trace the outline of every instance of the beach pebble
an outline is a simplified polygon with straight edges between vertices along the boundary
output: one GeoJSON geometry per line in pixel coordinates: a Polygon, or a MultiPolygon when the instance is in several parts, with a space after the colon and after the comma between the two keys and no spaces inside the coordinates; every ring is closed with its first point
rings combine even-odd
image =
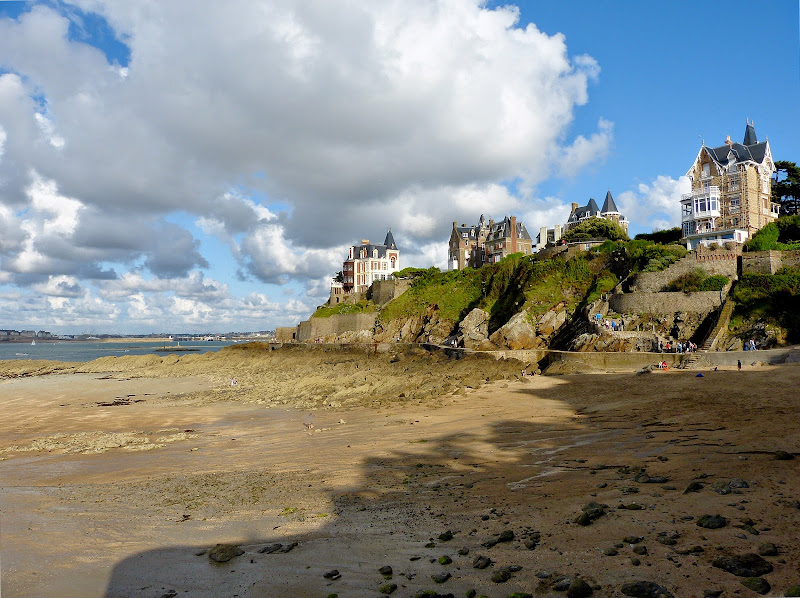
{"type": "Polygon", "coordinates": [[[703,483],[697,481],[693,481],[688,484],[683,493],[686,494],[693,492],[698,492],[704,488],[703,483]]]}
{"type": "Polygon", "coordinates": [[[761,556],[776,556],[778,553],[778,549],[776,545],[770,542],[766,542],[761,544],[758,548],[758,554],[761,556]]]}
{"type": "Polygon", "coordinates": [[[761,595],[764,595],[770,592],[771,586],[768,581],[763,578],[759,577],[751,577],[741,581],[741,584],[751,590],[761,595]]]}
{"type": "Polygon", "coordinates": [[[230,561],[233,558],[244,554],[244,551],[238,545],[224,544],[218,544],[208,552],[209,558],[214,561],[221,563],[230,561]]]}
{"type": "Polygon", "coordinates": [[[703,528],[708,529],[719,529],[725,527],[727,524],[727,519],[720,515],[702,515],[698,520],[696,525],[703,528]]]}
{"type": "Polygon", "coordinates": [[[501,568],[493,573],[491,577],[491,581],[498,583],[504,583],[511,578],[511,573],[508,568],[501,568]]]}
{"type": "Polygon", "coordinates": [[[757,554],[751,553],[729,556],[717,557],[712,561],[712,565],[734,575],[742,577],[755,577],[769,573],[773,570],[772,565],[757,554]]]}
{"type": "Polygon", "coordinates": [[[638,581],[626,584],[621,587],[621,593],[632,598],[674,598],[673,594],[665,587],[652,581],[638,581]]]}
{"type": "Polygon", "coordinates": [[[575,578],[570,584],[567,590],[567,598],[585,598],[591,596],[593,592],[592,587],[587,582],[580,578],[575,578]]]}

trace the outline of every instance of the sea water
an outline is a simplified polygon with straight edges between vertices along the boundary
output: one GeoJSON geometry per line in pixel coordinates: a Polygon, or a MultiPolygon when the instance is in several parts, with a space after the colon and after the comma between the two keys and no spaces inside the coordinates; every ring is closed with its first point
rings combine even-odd
{"type": "Polygon", "coordinates": [[[157,351],[161,349],[192,349],[191,352],[175,352],[176,356],[216,351],[233,343],[233,341],[211,341],[149,342],[126,342],[122,340],[115,342],[64,341],[46,342],[41,340],[34,345],[29,344],[4,342],[0,343],[0,360],[12,360],[17,359],[30,360],[39,359],[70,362],[85,362],[108,356],[141,355],[153,354],[162,355],[171,354],[157,351]]]}

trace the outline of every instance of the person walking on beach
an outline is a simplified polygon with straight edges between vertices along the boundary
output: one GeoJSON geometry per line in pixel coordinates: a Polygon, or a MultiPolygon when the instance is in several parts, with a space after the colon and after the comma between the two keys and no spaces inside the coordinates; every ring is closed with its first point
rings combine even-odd
{"type": "Polygon", "coordinates": [[[738,371],[741,371],[742,367],[742,365],[741,360],[737,360],[737,363],[738,371]]]}

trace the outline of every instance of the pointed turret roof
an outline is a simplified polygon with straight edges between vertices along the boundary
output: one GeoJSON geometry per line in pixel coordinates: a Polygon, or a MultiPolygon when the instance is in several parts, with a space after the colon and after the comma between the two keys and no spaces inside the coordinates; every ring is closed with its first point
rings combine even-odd
{"type": "Polygon", "coordinates": [[[397,248],[392,234],[391,229],[389,229],[386,236],[384,243],[384,245],[387,249],[391,249],[396,250],[397,248]]]}
{"type": "Polygon", "coordinates": [[[747,146],[754,145],[758,143],[755,131],[753,121],[747,121],[747,123],[743,143],[743,145],[747,146]]]}
{"type": "Polygon", "coordinates": [[[599,212],[600,211],[594,199],[595,198],[590,198],[590,200],[586,207],[590,214],[595,214],[599,212]]]}
{"type": "Polygon", "coordinates": [[[608,190],[602,209],[602,213],[619,213],[619,211],[610,192],[608,190]]]}

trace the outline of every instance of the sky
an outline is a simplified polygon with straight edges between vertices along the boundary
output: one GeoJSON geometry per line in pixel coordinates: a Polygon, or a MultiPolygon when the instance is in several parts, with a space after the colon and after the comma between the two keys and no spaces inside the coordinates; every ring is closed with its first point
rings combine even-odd
{"type": "Polygon", "coordinates": [[[327,299],[331,277],[341,269],[349,246],[365,239],[381,243],[390,227],[401,252],[401,267],[445,267],[451,225],[516,214],[535,238],[540,226],[566,222],[572,201],[582,205],[611,191],[633,234],[680,225],[679,196],[690,187],[685,176],[701,146],[742,140],[747,119],[753,120],[759,140],[769,139],[774,159],[800,162],[800,20],[798,0],[706,2],[501,2],[470,0],[229,0],[225,2],[57,0],[42,2],[0,2],[0,329],[30,329],[62,334],[255,331],[297,324],[327,299]]]}

